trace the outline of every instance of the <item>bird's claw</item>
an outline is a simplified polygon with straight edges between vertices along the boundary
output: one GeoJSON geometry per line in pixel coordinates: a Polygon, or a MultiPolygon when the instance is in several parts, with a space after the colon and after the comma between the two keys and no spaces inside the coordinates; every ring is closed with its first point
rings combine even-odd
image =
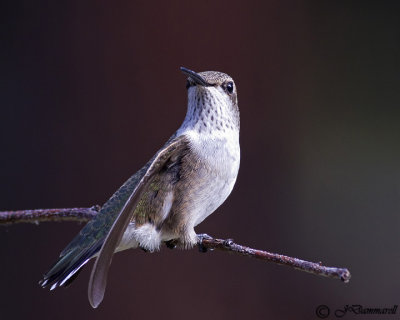
{"type": "Polygon", "coordinates": [[[213,239],[213,237],[209,236],[210,235],[203,233],[205,234],[197,234],[198,242],[199,243],[200,243],[205,239],[213,239]]]}
{"type": "Polygon", "coordinates": [[[208,248],[202,243],[204,239],[213,239],[212,237],[207,234],[199,234],[197,235],[198,243],[198,247],[200,252],[205,253],[208,251],[208,248]]]}

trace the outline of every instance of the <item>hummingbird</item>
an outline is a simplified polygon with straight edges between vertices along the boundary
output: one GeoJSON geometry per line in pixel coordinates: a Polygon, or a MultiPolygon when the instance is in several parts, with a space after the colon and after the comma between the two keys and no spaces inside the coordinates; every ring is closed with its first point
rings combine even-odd
{"type": "Polygon", "coordinates": [[[232,191],[237,178],[240,160],[239,132],[240,122],[236,85],[230,76],[222,72],[208,71],[197,73],[181,66],[181,70],[187,77],[186,85],[188,98],[186,117],[180,127],[144,166],[124,183],[101,208],[97,215],[89,221],[61,253],[57,261],[43,277],[39,284],[43,287],[48,287],[52,290],[60,286],[67,286],[75,279],[81,269],[90,259],[95,258],[88,286],[88,298],[92,307],[97,308],[103,299],[106,287],[108,270],[115,252],[138,247],[150,252],[158,251],[163,242],[169,247],[188,249],[199,243],[199,238],[193,229],[222,204],[232,191]]]}

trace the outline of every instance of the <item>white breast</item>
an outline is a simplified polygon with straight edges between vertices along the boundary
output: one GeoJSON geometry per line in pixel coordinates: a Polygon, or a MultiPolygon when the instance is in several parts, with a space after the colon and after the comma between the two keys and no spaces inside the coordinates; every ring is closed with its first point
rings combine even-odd
{"type": "Polygon", "coordinates": [[[209,133],[204,133],[199,134],[196,130],[186,130],[183,134],[187,135],[191,143],[192,151],[196,153],[200,160],[209,168],[210,174],[210,179],[204,192],[208,197],[201,199],[196,199],[196,206],[194,206],[193,221],[195,226],[202,222],[208,216],[212,213],[224,202],[231,192],[236,181],[238,173],[240,161],[240,155],[239,136],[237,131],[229,130],[215,134],[215,132],[209,133]]]}

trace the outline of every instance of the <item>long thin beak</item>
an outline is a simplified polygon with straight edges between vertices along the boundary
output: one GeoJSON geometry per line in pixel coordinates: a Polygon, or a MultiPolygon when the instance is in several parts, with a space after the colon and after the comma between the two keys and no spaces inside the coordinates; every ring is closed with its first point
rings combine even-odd
{"type": "Polygon", "coordinates": [[[210,84],[208,83],[197,73],[184,67],[180,67],[180,70],[186,75],[195,83],[199,85],[206,86],[210,86],[210,84]]]}

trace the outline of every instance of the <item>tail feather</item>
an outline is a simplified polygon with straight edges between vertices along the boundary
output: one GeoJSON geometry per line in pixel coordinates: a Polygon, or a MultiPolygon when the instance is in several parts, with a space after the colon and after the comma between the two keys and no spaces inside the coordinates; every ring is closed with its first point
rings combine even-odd
{"type": "Polygon", "coordinates": [[[73,250],[65,255],[60,257],[58,261],[54,264],[39,283],[43,288],[49,287],[50,285],[50,290],[54,290],[56,288],[60,286],[68,286],[77,276],[82,267],[100,250],[101,246],[96,246],[94,247],[88,248],[79,253],[73,250]]]}
{"type": "Polygon", "coordinates": [[[66,288],[67,287],[74,281],[83,269],[86,263],[86,261],[75,273],[71,274],[70,275],[70,276],[62,281],[61,285],[66,288]]]}
{"type": "Polygon", "coordinates": [[[148,169],[151,163],[151,161],[123,184],[118,190],[103,206],[97,215],[85,225],[78,235],[73,239],[61,253],[57,261],[44,276],[39,283],[42,287],[48,287],[52,290],[60,286],[67,286],[74,280],[83,266],[100,251],[101,247],[115,220],[132,193],[148,169]]]}

